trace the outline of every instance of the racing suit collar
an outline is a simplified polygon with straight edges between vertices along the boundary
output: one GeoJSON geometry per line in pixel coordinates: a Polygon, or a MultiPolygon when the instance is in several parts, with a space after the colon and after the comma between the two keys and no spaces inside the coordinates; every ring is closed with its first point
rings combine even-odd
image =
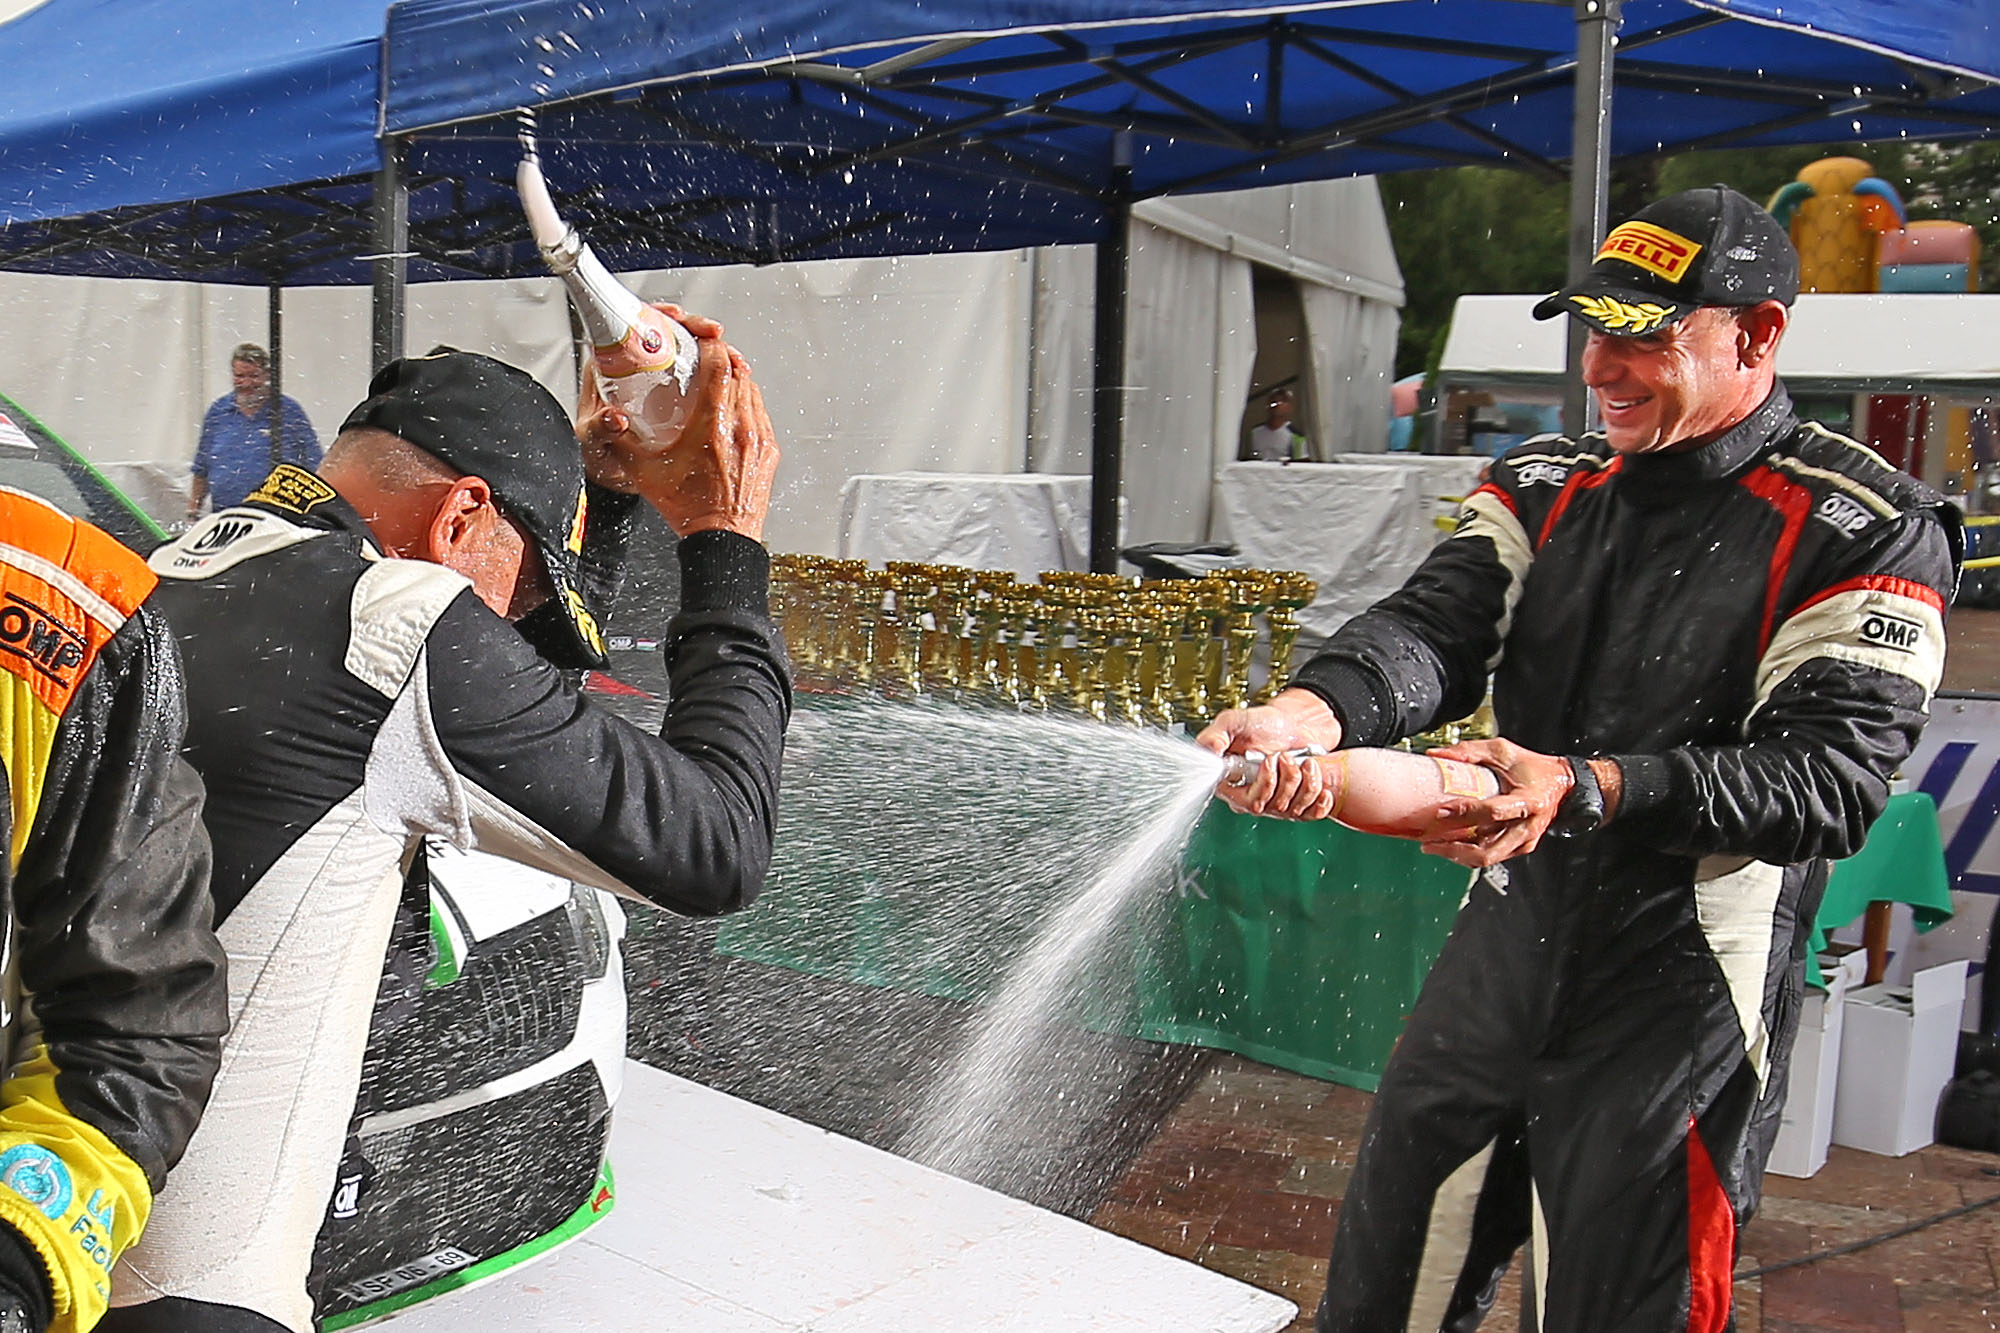
{"type": "Polygon", "coordinates": [[[1791,401],[1782,383],[1777,383],[1762,404],[1731,429],[1698,449],[1676,454],[1637,454],[1624,457],[1623,475],[1640,486],[1674,488],[1722,479],[1734,475],[1767,452],[1797,424],[1791,401]]]}
{"type": "Polygon", "coordinates": [[[374,543],[373,533],[361,515],[332,487],[304,470],[285,463],[275,470],[269,479],[247,498],[240,507],[274,514],[301,526],[351,534],[368,543],[374,543]]]}

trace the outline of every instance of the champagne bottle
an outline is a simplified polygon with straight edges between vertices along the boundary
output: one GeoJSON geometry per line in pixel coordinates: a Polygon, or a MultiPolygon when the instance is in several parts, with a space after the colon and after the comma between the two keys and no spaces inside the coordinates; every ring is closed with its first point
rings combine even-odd
{"type": "MultiPolygon", "coordinates": [[[[1327,754],[1294,751],[1294,758],[1317,765],[1334,798],[1329,818],[1359,831],[1420,840],[1434,827],[1440,802],[1455,797],[1489,798],[1500,793],[1499,777],[1491,770],[1462,762],[1388,749],[1358,748],[1327,754]]],[[[1254,752],[1228,757],[1223,781],[1229,785],[1249,785],[1264,757],[1254,752]]]]}
{"type": "Polygon", "coordinates": [[[560,217],[541,168],[532,119],[524,114],[520,138],[525,153],[517,170],[517,186],[534,240],[552,273],[563,281],[593,350],[592,372],[597,375],[606,400],[626,413],[636,434],[647,443],[670,441],[685,423],[690,404],[688,391],[698,360],[697,342],[682,325],[642,301],[604,267],[578,232],[560,217]]]}

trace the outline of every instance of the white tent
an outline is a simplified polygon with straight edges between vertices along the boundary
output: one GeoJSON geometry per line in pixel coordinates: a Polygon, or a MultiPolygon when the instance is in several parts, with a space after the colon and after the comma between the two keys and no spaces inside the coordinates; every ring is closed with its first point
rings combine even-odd
{"type": "MultiPolygon", "coordinates": [[[[912,470],[976,473],[1089,472],[1092,251],[1082,246],[1042,250],[686,270],[636,275],[638,291],[717,316],[755,365],[786,452],[767,536],[778,549],[832,553],[838,541],[838,491],[851,474],[912,470]]],[[[1134,210],[1126,478],[1128,540],[1199,540],[1208,536],[1213,474],[1234,455],[1253,351],[1250,271],[1255,263],[1297,280],[1311,330],[1313,409],[1330,432],[1326,452],[1381,447],[1401,286],[1374,182],[1363,178],[1148,203],[1134,210]]],[[[228,350],[239,341],[265,341],[267,292],[258,288],[0,274],[0,386],[164,517],[175,517],[204,407],[228,388],[228,350]]],[[[553,279],[414,285],[407,344],[415,351],[443,341],[526,366],[566,400],[573,393],[566,307],[553,279]]],[[[283,380],[325,439],[366,389],[368,293],[354,288],[301,288],[284,293],[283,380]]]]}
{"type": "MultiPolygon", "coordinates": [[[[1979,294],[1803,294],[1796,300],[1791,324],[1780,346],[1779,374],[1795,392],[1922,393],[1953,397],[1985,397],[2000,389],[2000,298],[1979,294]]],[[[1531,313],[1539,295],[1463,295],[1457,302],[1440,364],[1439,387],[1479,386],[1560,388],[1564,377],[1565,319],[1536,321],[1531,313]]]]}
{"type": "MultiPolygon", "coordinates": [[[[1949,405],[1991,404],[2000,399],[2000,297],[1981,294],[1803,294],[1798,299],[1779,353],[1778,373],[1793,394],[1858,395],[1855,422],[1864,421],[1867,394],[1925,395],[1949,405]]],[[[1441,401],[1454,390],[1491,390],[1502,398],[1524,402],[1559,403],[1565,375],[1564,320],[1535,321],[1531,312],[1538,295],[1463,295],[1457,302],[1436,379],[1441,401]]],[[[1931,412],[1923,452],[1924,480],[1942,488],[1946,483],[1948,413],[1931,412]]]]}

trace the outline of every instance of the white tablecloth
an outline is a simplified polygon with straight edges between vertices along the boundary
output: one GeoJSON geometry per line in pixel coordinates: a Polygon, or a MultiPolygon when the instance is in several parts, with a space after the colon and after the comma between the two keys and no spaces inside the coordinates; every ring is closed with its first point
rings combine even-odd
{"type": "Polygon", "coordinates": [[[1297,1309],[1285,1299],[1152,1249],[636,1063],[627,1064],[611,1147],[619,1194],[614,1213],[561,1252],[503,1272],[476,1289],[441,1296],[383,1324],[399,1333],[869,1333],[946,1329],[962,1333],[1270,1333],[1291,1324],[1297,1309]]]}
{"type": "Polygon", "coordinates": [[[851,476],[842,488],[838,555],[878,563],[897,560],[958,564],[982,569],[1009,570],[1027,581],[1048,570],[1088,569],[1091,478],[1080,475],[1034,474],[958,474],[911,472],[851,476]]]}
{"type": "Polygon", "coordinates": [[[1424,484],[1437,488],[1437,494],[1462,497],[1478,484],[1479,475],[1491,460],[1479,455],[1444,456],[1409,453],[1353,453],[1337,455],[1332,461],[1336,464],[1372,466],[1390,466],[1411,469],[1424,479],[1424,484]]]}
{"type": "Polygon", "coordinates": [[[1237,545],[1245,563],[1254,567],[1303,570],[1319,583],[1319,598],[1300,614],[1307,635],[1323,636],[1401,585],[1441,534],[1433,519],[1452,510],[1441,496],[1462,496],[1475,484],[1482,458],[1397,458],[1387,455],[1354,455],[1371,461],[1318,464],[1235,463],[1225,468],[1220,481],[1220,499],[1230,541],[1237,545]]]}

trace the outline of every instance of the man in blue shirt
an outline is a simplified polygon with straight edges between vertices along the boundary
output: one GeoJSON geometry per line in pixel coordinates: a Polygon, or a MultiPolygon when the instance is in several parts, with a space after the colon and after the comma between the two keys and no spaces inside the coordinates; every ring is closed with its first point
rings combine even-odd
{"type": "Polygon", "coordinates": [[[270,437],[271,418],[269,356],[261,346],[243,342],[232,351],[232,392],[217,399],[207,410],[193,463],[188,519],[196,518],[210,498],[216,510],[237,506],[257,487],[278,462],[289,462],[308,471],[315,469],[323,456],[320,443],[302,407],[291,397],[281,397],[280,447],[274,451],[270,437]]]}

